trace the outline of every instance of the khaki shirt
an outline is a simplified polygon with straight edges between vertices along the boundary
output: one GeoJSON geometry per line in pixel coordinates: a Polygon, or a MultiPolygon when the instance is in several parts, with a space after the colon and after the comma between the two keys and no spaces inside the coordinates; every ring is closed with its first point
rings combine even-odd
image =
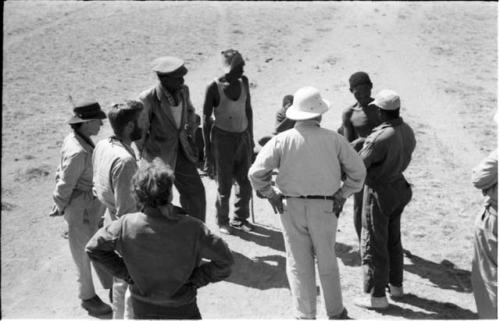
{"type": "Polygon", "coordinates": [[[309,120],[297,122],[294,128],[283,132],[273,137],[261,150],[249,171],[249,178],[255,190],[268,197],[271,186],[271,176],[274,169],[278,169],[276,184],[281,192],[287,196],[305,196],[312,195],[331,196],[341,188],[344,197],[348,197],[362,188],[366,173],[366,170],[361,159],[344,137],[333,131],[319,127],[317,122],[309,120]],[[347,177],[342,181],[343,173],[347,177]]]}
{"type": "Polygon", "coordinates": [[[404,122],[402,118],[384,122],[380,125],[374,128],[372,132],[366,139],[362,149],[359,153],[363,160],[367,170],[366,185],[372,187],[392,183],[399,179],[403,178],[403,172],[407,167],[411,161],[411,157],[416,145],[415,137],[412,129],[404,122]]]}
{"type": "Polygon", "coordinates": [[[92,190],[93,169],[92,168],[92,155],[93,147],[86,142],[72,131],[64,140],[62,145],[60,163],[56,172],[56,185],[53,194],[54,201],[60,212],[64,212],[64,210],[68,205],[77,192],[88,192],[92,190]]]}

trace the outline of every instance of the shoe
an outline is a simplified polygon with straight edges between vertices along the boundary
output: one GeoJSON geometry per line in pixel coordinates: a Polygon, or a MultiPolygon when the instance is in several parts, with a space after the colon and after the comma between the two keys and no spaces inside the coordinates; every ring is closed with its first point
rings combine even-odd
{"type": "Polygon", "coordinates": [[[382,297],[364,296],[365,297],[361,297],[354,300],[354,304],[361,307],[369,309],[377,310],[381,310],[385,309],[389,307],[389,305],[388,301],[386,297],[382,297]]]}
{"type": "Polygon", "coordinates": [[[232,234],[231,227],[229,225],[225,224],[224,225],[220,225],[219,228],[219,232],[223,234],[230,235],[232,234]]]}
{"type": "Polygon", "coordinates": [[[389,284],[389,291],[390,297],[395,298],[399,298],[403,296],[404,294],[403,288],[401,285],[400,287],[389,284]]]}
{"type": "Polygon", "coordinates": [[[244,230],[242,231],[249,232],[251,231],[255,228],[246,220],[232,220],[230,223],[231,226],[237,229],[244,230]]]}
{"type": "Polygon", "coordinates": [[[335,316],[329,317],[327,318],[330,320],[342,320],[351,319],[348,316],[348,312],[346,308],[344,308],[341,313],[335,316]]]}
{"type": "Polygon", "coordinates": [[[91,298],[86,300],[82,300],[81,306],[91,315],[103,315],[112,313],[112,308],[108,305],[103,302],[96,294],[95,296],[91,298]]]}

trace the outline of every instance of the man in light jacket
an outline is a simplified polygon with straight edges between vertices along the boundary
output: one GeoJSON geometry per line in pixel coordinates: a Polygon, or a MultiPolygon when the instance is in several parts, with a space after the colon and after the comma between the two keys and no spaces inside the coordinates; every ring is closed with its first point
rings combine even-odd
{"type": "Polygon", "coordinates": [[[342,319],[347,317],[347,311],[343,305],[335,245],[338,217],[346,198],[361,189],[366,173],[362,160],[345,138],[333,131],[320,127],[321,115],[329,110],[329,102],[321,98],[319,91],[312,87],[304,87],[295,92],[293,105],[286,111],[286,117],[296,121],[295,127],[276,135],[262,148],[249,172],[249,177],[255,190],[268,199],[276,213],[279,212],[285,243],[287,259],[287,274],[293,298],[293,304],[296,318],[314,319],[316,315],[316,305],[315,258],[318,263],[318,270],[327,314],[330,319],[342,319]],[[273,169],[278,169],[275,188],[271,183],[273,169]],[[341,181],[344,173],[345,180],[341,181]]]}

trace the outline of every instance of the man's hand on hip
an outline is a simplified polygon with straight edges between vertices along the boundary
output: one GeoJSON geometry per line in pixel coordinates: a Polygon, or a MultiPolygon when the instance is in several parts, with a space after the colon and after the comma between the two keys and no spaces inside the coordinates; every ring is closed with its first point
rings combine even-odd
{"type": "Polygon", "coordinates": [[[333,196],[333,212],[336,216],[338,218],[343,209],[343,207],[346,201],[346,198],[344,198],[343,193],[340,188],[333,196]]]}

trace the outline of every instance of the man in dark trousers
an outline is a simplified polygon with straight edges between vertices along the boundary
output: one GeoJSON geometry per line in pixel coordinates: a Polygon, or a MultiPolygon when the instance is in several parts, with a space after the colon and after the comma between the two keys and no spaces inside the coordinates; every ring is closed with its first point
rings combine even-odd
{"type": "Polygon", "coordinates": [[[248,231],[254,229],[248,221],[249,213],[249,206],[252,190],[247,174],[250,167],[253,153],[253,118],[248,81],[247,77],[243,76],[245,62],[239,52],[233,49],[229,49],[221,52],[226,73],[209,84],[206,93],[203,112],[203,130],[205,142],[206,169],[210,177],[215,173],[218,186],[216,205],[217,224],[221,233],[232,234],[232,227],[248,231]],[[233,220],[229,223],[229,201],[233,181],[237,182],[235,213],[233,220]],[[214,116],[212,124],[212,113],[214,116]]]}
{"type": "Polygon", "coordinates": [[[361,243],[361,255],[364,278],[364,292],[371,294],[355,300],[356,305],[371,309],[385,309],[389,306],[385,292],[388,284],[391,297],[399,297],[403,295],[403,252],[400,229],[401,215],[405,207],[411,199],[412,193],[411,187],[404,177],[403,173],[411,161],[411,157],[416,145],[415,137],[413,131],[403,120],[399,115],[400,107],[400,98],[396,93],[390,90],[382,90],[376,97],[373,103],[378,107],[379,115],[382,122],[366,139],[360,153],[367,170],[363,199],[361,243]]]}
{"type": "MultiPolygon", "coordinates": [[[[342,128],[343,134],[356,151],[360,151],[367,136],[371,133],[372,129],[379,125],[380,121],[377,110],[378,108],[372,104],[373,98],[371,97],[372,83],[367,73],[360,71],[351,75],[349,79],[350,92],[355,96],[356,103],[350,106],[343,111],[342,118],[342,128]]],[[[359,192],[354,194],[354,203],[353,212],[354,224],[358,239],[360,239],[361,227],[361,219],[363,196],[363,189],[359,192]]]]}
{"type": "Polygon", "coordinates": [[[143,136],[135,142],[140,157],[147,162],[151,162],[155,157],[159,157],[174,170],[175,174],[174,184],[180,195],[180,204],[191,215],[205,222],[206,201],[205,190],[196,166],[198,160],[197,149],[195,144],[196,120],[196,113],[191,101],[188,86],[184,85],[184,76],[187,72],[184,61],[175,57],[166,56],[153,60],[152,69],[160,80],[156,86],[140,94],[139,98],[145,106],[141,121],[144,132],[143,136]]]}

